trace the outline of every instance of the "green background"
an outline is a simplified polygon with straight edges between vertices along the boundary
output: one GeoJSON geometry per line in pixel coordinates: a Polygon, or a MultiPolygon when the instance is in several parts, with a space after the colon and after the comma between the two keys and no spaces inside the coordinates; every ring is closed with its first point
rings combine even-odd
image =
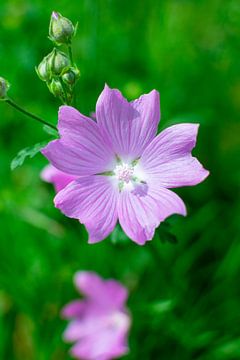
{"type": "Polygon", "coordinates": [[[10,95],[22,106],[56,124],[59,103],[48,91],[44,83],[37,78],[34,68],[53,47],[47,37],[51,10],[57,10],[80,25],[73,46],[74,56],[81,70],[81,78],[78,85],[78,107],[85,115],[94,110],[97,98],[105,83],[120,89],[129,100],[155,88],[161,92],[161,128],[180,122],[196,122],[201,123],[197,146],[194,153],[212,174],[205,182],[195,187],[177,190],[187,205],[188,217],[173,216],[167,222],[171,231],[177,238],[165,236],[166,225],[161,225],[152,242],[143,247],[138,246],[125,237],[118,228],[110,238],[96,245],[88,245],[86,231],[77,221],[66,218],[53,206],[54,189],[40,180],[39,173],[47,162],[40,154],[26,161],[23,166],[11,172],[9,163],[19,150],[47,138],[40,125],[16,112],[6,104],[0,102],[0,355],[1,360],[55,360],[68,359],[68,347],[60,338],[66,324],[58,315],[64,303],[78,296],[72,284],[72,276],[76,270],[94,270],[107,278],[116,278],[129,288],[130,294],[128,304],[134,322],[130,334],[130,352],[126,359],[203,360],[240,360],[240,220],[239,191],[240,125],[239,121],[240,101],[240,7],[239,0],[184,0],[80,1],[2,0],[0,6],[0,75],[8,79],[12,85],[10,95]]]}

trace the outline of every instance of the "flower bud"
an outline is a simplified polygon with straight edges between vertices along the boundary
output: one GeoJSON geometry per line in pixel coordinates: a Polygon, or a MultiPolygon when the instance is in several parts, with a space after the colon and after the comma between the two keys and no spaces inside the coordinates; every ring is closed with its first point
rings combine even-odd
{"type": "Polygon", "coordinates": [[[3,79],[5,78],[0,77],[0,100],[5,100],[7,96],[7,93],[10,87],[10,85],[7,80],[3,79]]]}
{"type": "Polygon", "coordinates": [[[51,93],[56,97],[61,97],[63,94],[63,90],[62,85],[60,81],[61,80],[55,79],[53,79],[49,85],[48,83],[48,87],[51,93]]]}
{"type": "Polygon", "coordinates": [[[51,78],[51,73],[48,64],[47,57],[44,57],[44,58],[39,65],[35,69],[37,73],[37,74],[42,81],[49,81],[51,78]]]}
{"type": "Polygon", "coordinates": [[[52,52],[45,57],[44,58],[36,69],[36,71],[40,79],[44,81],[49,82],[52,78],[56,76],[60,76],[60,75],[64,69],[70,66],[70,61],[67,55],[64,53],[54,48],[52,52]]]}
{"type": "Polygon", "coordinates": [[[60,75],[64,69],[70,66],[70,61],[67,55],[64,53],[55,48],[53,50],[47,57],[48,68],[53,76],[60,75]]]}
{"type": "Polygon", "coordinates": [[[73,36],[75,32],[75,28],[70,20],[64,17],[59,13],[54,11],[51,16],[49,30],[49,35],[50,39],[60,45],[63,44],[70,44],[73,36]]]}
{"type": "Polygon", "coordinates": [[[71,67],[67,69],[66,72],[64,72],[62,76],[62,81],[63,79],[64,83],[70,86],[74,86],[75,84],[78,80],[80,76],[80,72],[78,68],[74,67],[71,67]]]}

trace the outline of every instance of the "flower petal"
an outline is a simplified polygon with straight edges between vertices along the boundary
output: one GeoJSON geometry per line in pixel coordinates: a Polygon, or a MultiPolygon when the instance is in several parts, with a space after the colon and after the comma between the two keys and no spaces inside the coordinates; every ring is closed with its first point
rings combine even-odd
{"type": "Polygon", "coordinates": [[[128,315],[122,312],[123,313],[112,313],[112,315],[97,319],[95,323],[94,318],[92,323],[96,325],[89,334],[83,338],[79,338],[79,341],[72,347],[71,352],[72,355],[78,358],[90,360],[97,359],[106,360],[110,360],[117,357],[117,358],[127,353],[128,351],[127,339],[126,339],[130,324],[130,319],[128,315]]]}
{"type": "Polygon", "coordinates": [[[108,280],[106,281],[105,282],[105,286],[106,302],[110,308],[120,308],[124,306],[128,296],[128,292],[126,288],[121,284],[118,282],[114,280],[108,280]]]}
{"type": "Polygon", "coordinates": [[[104,141],[98,126],[96,122],[80,113],[75,109],[69,106],[61,106],[59,113],[59,118],[58,127],[60,135],[60,140],[55,140],[49,143],[42,151],[43,155],[46,156],[51,163],[60,170],[75,175],[87,175],[99,173],[112,170],[116,162],[115,157],[112,151],[104,141]]]}
{"type": "Polygon", "coordinates": [[[124,160],[133,160],[139,157],[147,146],[155,136],[160,118],[160,114],[159,93],[155,90],[130,103],[126,100],[118,90],[111,89],[106,85],[98,100],[96,108],[97,121],[104,137],[116,154],[124,160]]]}
{"type": "Polygon", "coordinates": [[[157,184],[152,183],[151,186],[144,184],[137,185],[133,191],[123,191],[120,196],[118,209],[119,221],[126,234],[134,241],[140,245],[144,245],[146,241],[150,240],[154,237],[155,228],[170,215],[175,214],[186,215],[186,209],[184,203],[176,194],[169,190],[164,188],[160,188],[157,184]]]}
{"type": "Polygon", "coordinates": [[[76,179],[76,177],[72,175],[70,175],[59,170],[50,164],[49,164],[42,170],[41,174],[41,178],[45,181],[53,184],[55,188],[56,192],[58,192],[68,185],[70,182],[76,179]]]}
{"type": "Polygon", "coordinates": [[[104,280],[99,276],[96,273],[88,271],[80,271],[75,274],[74,278],[74,282],[77,289],[83,294],[89,298],[94,299],[95,301],[102,297],[104,293],[104,280]]]}
{"type": "Polygon", "coordinates": [[[124,307],[128,294],[127,289],[123,285],[118,282],[114,280],[104,280],[96,274],[92,272],[86,271],[80,271],[75,274],[74,282],[78,290],[88,298],[94,300],[94,302],[103,307],[107,309],[119,309],[124,307]]]}
{"type": "Polygon", "coordinates": [[[88,304],[83,300],[75,300],[66,305],[62,310],[61,313],[64,318],[69,319],[82,316],[86,311],[88,307],[88,304]]]}
{"type": "Polygon", "coordinates": [[[171,188],[186,186],[195,185],[203,181],[209,174],[195,157],[192,157],[191,152],[196,144],[196,140],[199,124],[186,124],[188,123],[171,126],[163,131],[151,142],[145,150],[139,162],[138,166],[145,174],[148,181],[153,178],[158,181],[160,186],[171,188]]]}
{"type": "Polygon", "coordinates": [[[93,243],[98,242],[106,238],[115,227],[117,219],[117,212],[118,190],[117,185],[112,181],[111,177],[105,176],[97,175],[95,176],[91,176],[79,178],[70,184],[60,192],[56,196],[54,200],[55,206],[61,210],[68,217],[79,219],[81,223],[84,223],[89,233],[89,243],[93,243]]]}

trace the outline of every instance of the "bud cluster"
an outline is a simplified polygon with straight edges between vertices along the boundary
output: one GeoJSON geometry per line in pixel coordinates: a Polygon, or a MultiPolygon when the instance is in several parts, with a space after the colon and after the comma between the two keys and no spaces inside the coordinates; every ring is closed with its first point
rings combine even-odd
{"type": "MultiPolygon", "coordinates": [[[[64,52],[54,48],[41,62],[36,69],[36,71],[40,79],[46,83],[50,91],[54,96],[60,98],[65,103],[70,104],[73,98],[73,93],[74,87],[80,76],[80,72],[73,60],[64,52]]],[[[75,34],[77,26],[73,26],[72,22],[57,12],[53,12],[51,16],[49,31],[49,38],[57,45],[66,45],[70,48],[72,38],[75,34]]]]}

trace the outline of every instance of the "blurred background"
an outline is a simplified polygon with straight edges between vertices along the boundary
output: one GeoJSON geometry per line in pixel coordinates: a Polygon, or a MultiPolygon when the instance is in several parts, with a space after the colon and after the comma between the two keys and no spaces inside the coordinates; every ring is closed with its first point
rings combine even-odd
{"type": "Polygon", "coordinates": [[[78,296],[72,284],[72,276],[77,269],[93,270],[107,278],[113,277],[126,285],[130,291],[128,304],[134,320],[130,335],[130,352],[125,360],[191,360],[240,360],[240,212],[239,193],[240,171],[239,163],[240,153],[240,4],[238,0],[140,0],[84,0],[80,1],[2,0],[0,6],[0,75],[8,79],[12,85],[9,95],[20,105],[56,124],[59,103],[38,78],[34,68],[53,47],[47,36],[51,10],[57,10],[74,22],[79,22],[79,29],[73,43],[74,57],[82,72],[77,89],[78,96],[77,106],[85,115],[95,110],[96,100],[105,83],[120,89],[129,100],[154,88],[161,92],[161,129],[179,122],[196,122],[201,123],[197,147],[193,152],[212,174],[206,181],[195,187],[176,190],[187,204],[188,217],[172,216],[167,222],[173,236],[165,235],[166,224],[160,226],[152,242],[143,247],[138,246],[126,238],[118,228],[105,242],[88,246],[86,230],[77,221],[66,218],[53,206],[54,191],[52,186],[41,181],[39,174],[48,161],[40,154],[26,161],[23,166],[11,172],[9,163],[19,150],[48,138],[38,123],[21,115],[4,103],[0,103],[0,342],[0,360],[56,360],[68,359],[68,345],[64,344],[61,337],[66,324],[58,315],[64,303],[78,296]]]}

